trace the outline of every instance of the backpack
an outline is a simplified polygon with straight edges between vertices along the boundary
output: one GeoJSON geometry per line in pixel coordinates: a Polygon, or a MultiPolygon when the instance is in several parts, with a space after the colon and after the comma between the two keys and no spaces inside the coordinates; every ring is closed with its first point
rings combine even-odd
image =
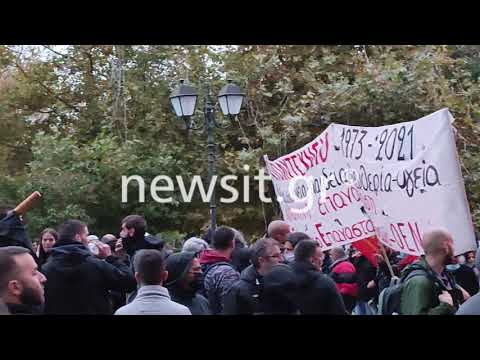
{"type": "Polygon", "coordinates": [[[378,311],[377,315],[400,315],[401,296],[402,294],[404,284],[410,279],[417,276],[425,276],[436,281],[426,270],[422,269],[415,269],[406,276],[401,279],[396,277],[391,279],[390,285],[381,292],[379,296],[378,305],[378,311]]]}

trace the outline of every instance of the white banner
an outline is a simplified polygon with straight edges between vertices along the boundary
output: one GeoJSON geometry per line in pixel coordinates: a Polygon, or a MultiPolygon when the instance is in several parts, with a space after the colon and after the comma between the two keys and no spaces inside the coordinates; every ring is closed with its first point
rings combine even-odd
{"type": "Polygon", "coordinates": [[[304,232],[318,241],[323,250],[343,245],[377,235],[384,244],[395,250],[414,255],[422,255],[421,236],[429,229],[442,228],[450,232],[454,238],[455,255],[476,249],[472,220],[467,200],[452,128],[453,117],[446,108],[418,120],[380,127],[363,127],[332,124],[314,140],[300,149],[273,161],[265,159],[284,218],[294,231],[304,232]]]}

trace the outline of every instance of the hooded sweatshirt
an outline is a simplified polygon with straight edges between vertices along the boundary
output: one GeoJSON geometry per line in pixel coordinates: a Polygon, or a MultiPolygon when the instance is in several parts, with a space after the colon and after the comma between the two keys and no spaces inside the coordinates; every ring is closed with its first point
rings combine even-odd
{"type": "MultiPolygon", "coordinates": [[[[184,280],[190,271],[195,254],[194,252],[182,252],[180,253],[172,254],[167,258],[166,265],[168,276],[165,286],[168,290],[172,301],[179,303],[189,308],[192,315],[211,315],[211,312],[209,308],[208,300],[197,292],[197,289],[186,289],[184,285],[184,280]]],[[[204,279],[200,278],[201,282],[204,279]]]]}
{"type": "Polygon", "coordinates": [[[240,275],[234,268],[230,262],[229,258],[221,254],[215,250],[206,250],[201,254],[200,261],[204,275],[204,289],[206,297],[209,302],[210,308],[213,314],[220,314],[223,310],[225,296],[229,291],[235,282],[236,282],[240,279],[240,275]]]}
{"type": "Polygon", "coordinates": [[[136,289],[136,281],[127,264],[114,256],[110,256],[103,260],[93,256],[83,244],[75,241],[69,242],[59,242],[52,248],[49,260],[42,268],[42,272],[48,279],[45,285],[45,314],[113,314],[109,299],[109,290],[114,290],[126,292],[136,289]]]}

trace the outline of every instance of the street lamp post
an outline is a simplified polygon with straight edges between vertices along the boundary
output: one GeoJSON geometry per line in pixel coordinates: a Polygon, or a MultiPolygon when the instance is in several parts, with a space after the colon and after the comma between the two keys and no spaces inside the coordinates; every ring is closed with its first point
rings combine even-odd
{"type": "MultiPolygon", "coordinates": [[[[198,95],[194,87],[184,83],[184,80],[180,80],[180,84],[172,93],[170,99],[176,115],[184,119],[187,129],[200,130],[205,127],[207,132],[208,175],[208,184],[210,185],[215,173],[215,153],[216,145],[214,141],[214,134],[215,128],[222,128],[215,119],[215,109],[216,105],[212,99],[210,92],[210,85],[206,86],[203,111],[204,115],[203,123],[198,127],[193,127],[191,119],[195,111],[196,102],[198,95]]],[[[233,84],[231,80],[228,80],[228,84],[223,87],[218,95],[218,100],[222,113],[227,117],[232,118],[239,114],[245,94],[237,85],[233,84]]],[[[210,229],[212,233],[216,228],[216,210],[215,187],[214,186],[210,202],[210,229]]]]}

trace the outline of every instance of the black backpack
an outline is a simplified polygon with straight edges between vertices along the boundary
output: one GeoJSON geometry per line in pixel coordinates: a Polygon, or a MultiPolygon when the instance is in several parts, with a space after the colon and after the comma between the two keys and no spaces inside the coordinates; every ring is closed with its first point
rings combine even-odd
{"type": "Polygon", "coordinates": [[[404,277],[400,278],[392,278],[390,285],[381,292],[379,296],[378,305],[378,315],[400,315],[401,297],[403,289],[404,284],[410,279],[417,276],[426,276],[437,284],[439,283],[434,276],[424,269],[417,269],[419,268],[413,270],[404,277]]]}

